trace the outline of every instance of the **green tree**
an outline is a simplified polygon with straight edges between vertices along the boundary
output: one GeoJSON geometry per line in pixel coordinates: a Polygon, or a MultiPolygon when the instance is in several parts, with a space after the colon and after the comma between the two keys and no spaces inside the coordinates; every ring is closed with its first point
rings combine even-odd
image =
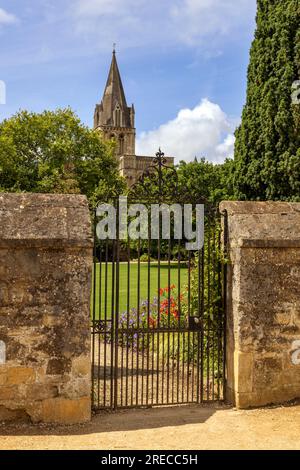
{"type": "Polygon", "coordinates": [[[295,81],[300,79],[300,0],[258,0],[257,27],[250,55],[250,63],[248,71],[248,81],[247,100],[242,117],[242,122],[236,133],[234,185],[237,198],[241,199],[282,200],[300,200],[300,105],[292,101],[292,86],[295,81]]]}
{"type": "Polygon", "coordinates": [[[202,158],[200,161],[194,160],[196,161],[190,163],[182,162],[180,164],[177,171],[179,184],[179,190],[182,195],[186,194],[191,200],[191,202],[199,202],[203,199],[208,202],[216,205],[223,200],[232,198],[233,194],[232,184],[230,178],[234,161],[228,159],[222,164],[214,164],[202,158]]]}
{"type": "Polygon", "coordinates": [[[40,114],[23,111],[0,123],[0,191],[12,192],[79,193],[87,195],[92,205],[97,201],[122,192],[125,187],[125,183],[118,173],[117,162],[113,155],[113,145],[103,141],[100,134],[91,130],[82,124],[77,116],[69,109],[53,111],[46,111],[40,114]]]}
{"type": "MultiPolygon", "coordinates": [[[[196,159],[192,162],[181,161],[179,165],[173,170],[164,168],[162,171],[162,187],[163,195],[162,199],[166,202],[201,203],[202,201],[216,205],[223,200],[233,198],[232,176],[233,164],[233,160],[228,159],[222,164],[214,164],[203,158],[200,161],[196,159]]],[[[142,200],[147,200],[148,196],[154,201],[158,201],[159,178],[157,172],[153,172],[150,176],[144,178],[143,184],[137,183],[134,188],[134,195],[142,200]]]]}

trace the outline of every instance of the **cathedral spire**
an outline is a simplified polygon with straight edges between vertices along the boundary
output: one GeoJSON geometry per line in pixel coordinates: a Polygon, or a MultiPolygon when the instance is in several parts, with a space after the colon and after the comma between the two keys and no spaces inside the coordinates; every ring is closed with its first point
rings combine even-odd
{"type": "Polygon", "coordinates": [[[114,139],[117,143],[116,153],[118,157],[125,155],[135,155],[135,113],[134,106],[128,108],[116,55],[116,44],[113,45],[112,59],[107,81],[101,103],[96,105],[94,117],[94,128],[100,130],[107,140],[114,139]]]}
{"type": "Polygon", "coordinates": [[[115,43],[113,47],[112,59],[108,77],[105,89],[99,111],[99,125],[130,128],[134,128],[134,123],[133,118],[134,114],[127,104],[121,77],[120,74],[116,56],[115,43]]]}
{"type": "MultiPolygon", "coordinates": [[[[137,156],[135,149],[136,136],[135,121],[135,110],[134,105],[128,108],[116,56],[116,46],[114,43],[113,47],[111,64],[106,85],[101,103],[96,105],[94,116],[94,130],[101,132],[102,138],[106,141],[114,141],[115,145],[115,156],[119,164],[119,170],[121,175],[125,177],[129,186],[136,182],[139,177],[152,166],[153,157],[137,156]]],[[[165,158],[172,166],[174,163],[174,159],[165,158]]]]}

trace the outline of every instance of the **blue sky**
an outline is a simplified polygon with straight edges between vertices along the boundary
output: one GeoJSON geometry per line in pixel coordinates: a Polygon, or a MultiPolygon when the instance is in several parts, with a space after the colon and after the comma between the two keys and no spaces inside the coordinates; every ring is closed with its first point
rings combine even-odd
{"type": "Polygon", "coordinates": [[[0,120],[23,108],[35,111],[71,106],[85,123],[91,127],[95,103],[101,99],[111,59],[112,43],[117,42],[118,59],[128,103],[134,102],[136,109],[136,124],[138,136],[137,148],[140,153],[153,154],[159,144],[178,159],[190,160],[195,156],[205,156],[213,161],[219,161],[232,154],[234,129],[239,121],[245,99],[247,66],[249,59],[249,50],[254,33],[256,0],[31,0],[0,0],[0,80],[5,81],[7,89],[7,104],[0,106],[0,120]]]}

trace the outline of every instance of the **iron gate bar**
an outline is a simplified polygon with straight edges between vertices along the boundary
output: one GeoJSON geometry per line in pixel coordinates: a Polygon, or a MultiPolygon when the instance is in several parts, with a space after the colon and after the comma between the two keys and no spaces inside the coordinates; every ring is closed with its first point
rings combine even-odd
{"type": "MultiPolygon", "coordinates": [[[[94,367],[95,361],[95,349],[96,333],[95,335],[96,327],[96,317],[95,319],[96,311],[96,271],[95,273],[96,266],[95,262],[96,256],[96,214],[95,212],[94,223],[94,243],[93,256],[94,260],[93,267],[93,299],[92,297],[93,305],[92,330],[92,359],[91,357],[92,363],[92,402],[94,405],[94,395],[95,375],[94,367]]],[[[99,394],[98,392],[98,396],[99,398],[99,394]]],[[[99,407],[99,402],[98,405],[99,407]]]]}
{"type": "MultiPolygon", "coordinates": [[[[129,312],[130,308],[130,258],[131,254],[130,245],[128,242],[127,252],[128,258],[127,280],[127,312],[129,312]]],[[[126,406],[128,406],[129,401],[128,403],[129,379],[129,375],[128,377],[129,371],[129,344],[127,341],[126,348],[126,406]]],[[[129,315],[127,315],[127,327],[129,330],[129,315]]]]}
{"type": "MultiPolygon", "coordinates": [[[[147,327],[149,330],[150,324],[150,305],[149,298],[150,300],[151,282],[150,272],[151,266],[151,233],[150,216],[148,213],[148,266],[147,289],[147,296],[148,300],[147,307],[147,327]]],[[[147,372],[146,383],[147,383],[146,390],[146,404],[150,403],[149,402],[149,373],[148,374],[147,372]]],[[[150,353],[149,348],[148,346],[147,363],[147,371],[149,372],[150,364],[150,353]]],[[[147,342],[149,345],[149,341],[152,335],[148,333],[147,336],[147,342]]],[[[153,388],[153,370],[152,372],[152,390],[153,388]]],[[[152,363],[153,365],[153,361],[152,359],[152,363]]]]}
{"type": "Polygon", "coordinates": [[[229,241],[228,226],[228,213],[226,209],[220,214],[223,219],[223,254],[225,262],[223,262],[222,269],[222,282],[223,286],[222,295],[222,309],[224,313],[223,318],[223,396],[224,402],[226,399],[227,384],[226,379],[226,359],[227,331],[227,271],[228,245],[229,241]]]}

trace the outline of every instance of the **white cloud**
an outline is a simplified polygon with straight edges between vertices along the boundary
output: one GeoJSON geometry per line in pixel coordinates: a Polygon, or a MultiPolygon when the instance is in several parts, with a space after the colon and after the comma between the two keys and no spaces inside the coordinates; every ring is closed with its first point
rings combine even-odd
{"type": "Polygon", "coordinates": [[[221,162],[227,157],[233,157],[234,141],[234,125],[218,105],[211,102],[207,99],[203,99],[201,103],[192,109],[182,109],[174,120],[162,125],[157,129],[147,132],[142,133],[137,140],[137,153],[140,155],[154,155],[160,146],[167,155],[174,156],[178,163],[180,160],[191,161],[196,157],[204,157],[213,162],[221,162]]]}
{"type": "Polygon", "coordinates": [[[223,160],[225,158],[229,157],[233,157],[234,151],[235,138],[234,134],[229,134],[222,143],[217,146],[216,149],[216,154],[219,158],[223,160]]]}
{"type": "Polygon", "coordinates": [[[110,41],[114,37],[123,48],[130,46],[161,45],[176,44],[195,45],[205,51],[223,46],[224,36],[231,40],[233,34],[237,31],[243,31],[251,26],[249,18],[254,19],[256,8],[255,0],[240,0],[237,8],[237,0],[163,0],[150,0],[96,0],[75,0],[72,9],[77,31],[89,35],[98,36],[99,43],[110,41]]]}
{"type": "Polygon", "coordinates": [[[18,21],[16,16],[12,14],[1,8],[0,9],[0,25],[6,25],[15,23],[18,21]]]}
{"type": "Polygon", "coordinates": [[[207,37],[212,38],[213,42],[217,42],[220,38],[233,32],[238,27],[242,26],[245,22],[249,22],[249,18],[248,13],[255,12],[256,6],[254,0],[238,0],[238,8],[236,0],[182,0],[176,3],[171,9],[171,18],[178,33],[179,39],[184,43],[193,45],[207,37]]]}

